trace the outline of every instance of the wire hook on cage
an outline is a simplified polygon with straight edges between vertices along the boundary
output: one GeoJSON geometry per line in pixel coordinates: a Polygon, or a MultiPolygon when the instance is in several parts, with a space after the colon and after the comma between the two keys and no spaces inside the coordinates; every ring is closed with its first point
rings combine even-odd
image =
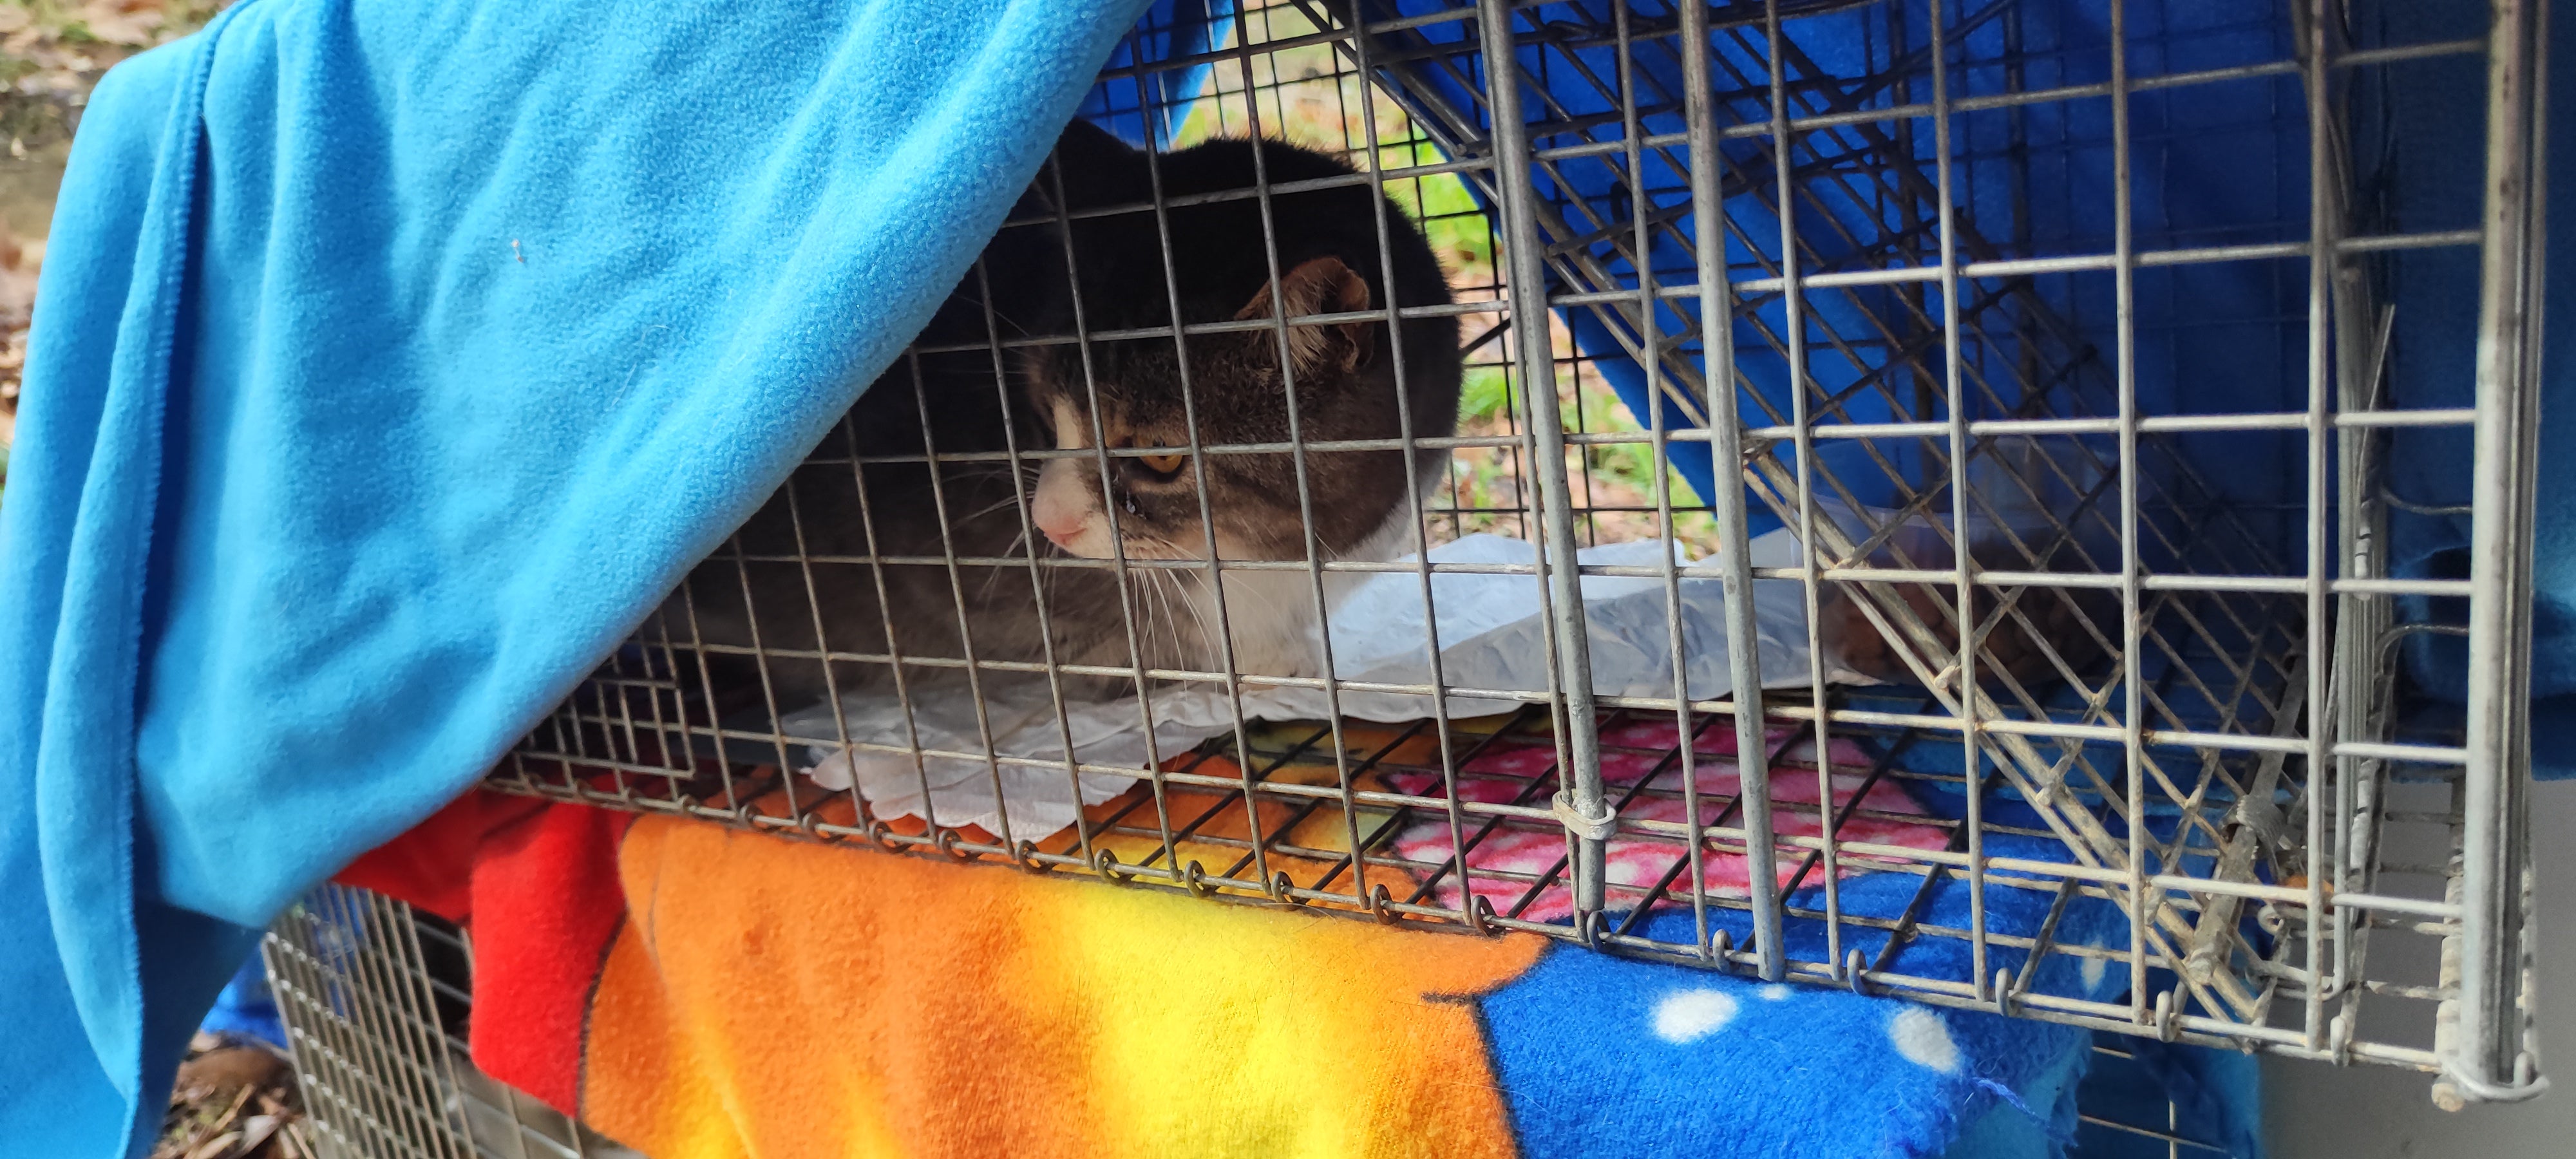
{"type": "Polygon", "coordinates": [[[2465,1073],[2460,1067],[2456,1056],[2446,1057],[2442,1065],[2443,1080],[2476,1101],[2490,1103],[2513,1103],[2530,1101],[2547,1092],[2551,1086],[2549,1078],[2538,1074],[2530,1053],[2524,1052],[2515,1057],[2515,1082],[2509,1085],[2490,1084],[2465,1073]]]}
{"type": "Polygon", "coordinates": [[[1469,899],[1469,904],[1465,907],[1466,923],[1470,931],[1480,935],[1492,935],[1500,932],[1490,923],[1496,913],[1489,899],[1480,894],[1472,894],[1469,899]]]}

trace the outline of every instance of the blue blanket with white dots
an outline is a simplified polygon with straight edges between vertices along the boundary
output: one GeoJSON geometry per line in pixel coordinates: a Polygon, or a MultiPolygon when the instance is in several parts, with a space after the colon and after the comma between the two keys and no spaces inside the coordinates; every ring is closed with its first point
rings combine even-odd
{"type": "MultiPolygon", "coordinates": [[[[2083,1122],[2078,1099],[2098,1060],[2117,1060],[2084,1102],[2121,1101],[2129,1122],[2148,1104],[2160,1128],[2172,1103],[2174,1133],[2240,1159],[2260,1157],[2260,1114],[2252,1058],[2122,1037],[2098,1050],[2091,1031],[1975,1010],[1927,1006],[1867,992],[1787,986],[1556,947],[1526,974],[1479,1002],[1497,1075],[1509,1097],[1514,1129],[1528,1155],[1624,1157],[1751,1155],[1973,1159],[2115,1159],[2158,1141],[2083,1122]]],[[[2027,973],[2025,951],[1995,946],[1987,970],[2014,972],[2016,993],[2114,1003],[2130,991],[2127,918],[2106,900],[2075,898],[2049,926],[2054,891],[2000,884],[1990,875],[1984,916],[1993,939],[2026,945],[2044,930],[2070,954],[2051,954],[2027,973]]],[[[1969,888],[1954,875],[1929,885],[1912,873],[1869,873],[1838,883],[1843,945],[1871,969],[1963,983],[1971,976],[1969,888]],[[1890,926],[1911,927],[1889,953],[1890,926]]],[[[1811,916],[1789,920],[1785,933],[1794,958],[1824,959],[1827,922],[1811,916]]],[[[1992,857],[2062,857],[2054,841],[1996,832],[1985,846],[1992,857]]],[[[1661,942],[1692,944],[1695,918],[1686,910],[1650,916],[1640,932],[1661,942]]],[[[1999,797],[1985,805],[1990,826],[2040,828],[2028,807],[1999,797]]],[[[1742,944],[1750,925],[1737,910],[1711,909],[1711,922],[1742,944]]],[[[1788,899],[1792,912],[1823,913],[1823,888],[1811,886],[1788,899]]],[[[2150,972],[2147,988],[2172,986],[2171,976],[2150,972]]]]}

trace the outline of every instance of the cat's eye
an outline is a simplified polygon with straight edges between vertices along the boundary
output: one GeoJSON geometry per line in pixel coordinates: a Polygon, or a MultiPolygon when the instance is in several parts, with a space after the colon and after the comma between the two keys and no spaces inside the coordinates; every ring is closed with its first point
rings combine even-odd
{"type": "Polygon", "coordinates": [[[1159,476],[1170,477],[1176,475],[1184,464],[1186,456],[1179,454],[1142,455],[1138,460],[1145,469],[1159,476]]]}

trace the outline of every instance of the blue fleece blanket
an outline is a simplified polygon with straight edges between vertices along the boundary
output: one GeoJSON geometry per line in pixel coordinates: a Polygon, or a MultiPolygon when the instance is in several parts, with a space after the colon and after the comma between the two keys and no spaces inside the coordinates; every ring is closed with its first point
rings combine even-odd
{"type": "Polygon", "coordinates": [[[0,543],[0,972],[15,1035],[0,1063],[0,1139],[29,1155],[118,1156],[156,1124],[177,1048],[282,903],[463,789],[776,485],[918,328],[1007,210],[1145,0],[870,0],[756,5],[248,0],[190,39],[126,63],[99,86],[73,152],[44,277],[0,543]]]}
{"type": "MultiPolygon", "coordinates": [[[[2111,1045],[2124,1055],[2101,1077],[2093,1033],[2060,1025],[1695,971],[1558,946],[1523,976],[1477,1001],[1516,1133],[1528,1155],[1615,1155],[1633,1159],[1714,1155],[1946,1156],[1950,1159],[2060,1159],[2079,1138],[2079,1092],[2088,1111],[2127,1123],[2164,1125],[2168,1098],[2181,1110],[2177,1130],[2240,1159],[2260,1159],[2259,1098],[2249,1057],[2120,1037],[2111,1045]]],[[[2024,992],[2108,1002],[2129,991],[2126,918],[2107,900],[2076,898],[2049,924],[2054,891],[2005,885],[1994,873],[1985,894],[1985,919],[1993,937],[2029,940],[2047,929],[2055,945],[2108,951],[2109,957],[2053,954],[2031,969],[2026,950],[1996,945],[1985,962],[1989,971],[2014,971],[2024,992]]],[[[1839,905],[1846,918],[1961,931],[1972,922],[1968,887],[1953,875],[1930,885],[1913,873],[1864,873],[1839,883],[1839,905]]],[[[1966,940],[1912,933],[1890,953],[1886,928],[1844,927],[1840,946],[1882,969],[1959,983],[1975,974],[1966,940]]],[[[1790,953],[1802,961],[1829,959],[1826,922],[1794,915],[1783,926],[1790,953]]],[[[2062,857],[2054,840],[1998,831],[1986,839],[1990,857],[2062,857]]],[[[1646,918],[1639,933],[1685,946],[1696,939],[1694,915],[1680,910],[1646,918]]],[[[1989,824],[2037,831],[2042,822],[2017,800],[1994,794],[1985,804],[1989,824]]],[[[1712,907],[1710,925],[1743,945],[1752,930],[1742,911],[1712,907]]],[[[1824,889],[1810,885],[1788,899],[1792,912],[1823,913],[1824,889]]],[[[1933,795],[1923,803],[1952,818],[1965,806],[1957,797],[1933,795]]]]}
{"type": "MultiPolygon", "coordinates": [[[[1641,1159],[1703,1155],[1957,1156],[1961,1159],[2056,1159],[2074,1136],[2076,1083],[2089,1063],[2090,1032],[2058,1025],[1693,971],[1558,947],[1523,976],[1478,1003],[1498,1076],[1509,1097],[1515,1132],[1531,1155],[1619,1155],[1641,1159]]],[[[1909,874],[1866,874],[1841,884],[1841,902],[1848,916],[1892,920],[1912,911],[1923,924],[1966,927],[1968,891],[1949,880],[1918,901],[1922,879],[1909,874]]],[[[2125,988],[2121,969],[2056,957],[2044,963],[2030,984],[2039,993],[2107,1001],[2125,988]]],[[[1888,958],[1890,969],[1964,982],[1969,977],[1967,945],[1952,938],[1911,940],[1888,958]]],[[[1988,921],[1998,935],[2030,937],[2046,920],[2050,894],[2006,888],[1988,892],[1988,921]]],[[[2117,945],[2126,929],[2107,902],[2075,904],[2056,932],[2070,944],[2117,945]]],[[[1684,911],[1648,919],[1640,933],[1687,945],[1694,937],[1694,916],[1684,911]]],[[[1793,918],[1785,931],[1800,957],[1823,955],[1823,922],[1793,918]]],[[[1847,928],[1844,943],[1875,961],[1886,946],[1885,932],[1847,928]]],[[[1712,910],[1713,923],[1741,942],[1750,929],[1735,910],[1712,910]]],[[[2019,969],[2026,954],[2002,949],[1989,959],[1994,969],[2019,969]]],[[[1822,908],[1820,888],[1791,898],[1793,908],[1822,908]]]]}

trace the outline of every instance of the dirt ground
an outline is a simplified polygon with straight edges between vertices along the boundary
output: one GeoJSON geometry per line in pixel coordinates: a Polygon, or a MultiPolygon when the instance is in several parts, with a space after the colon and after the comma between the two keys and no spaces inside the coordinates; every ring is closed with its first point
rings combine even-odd
{"type": "Polygon", "coordinates": [[[150,1154],[151,1159],[309,1159],[317,1155],[302,1113],[302,1104],[293,1073],[285,1057],[261,1044],[201,1034],[191,1045],[189,1057],[180,1067],[161,1136],[150,1154]]]}
{"type": "Polygon", "coordinates": [[[136,53],[191,32],[223,7],[225,0],[0,0],[0,482],[5,482],[8,444],[12,443],[29,319],[44,247],[73,132],[93,86],[109,68],[136,53]]]}

